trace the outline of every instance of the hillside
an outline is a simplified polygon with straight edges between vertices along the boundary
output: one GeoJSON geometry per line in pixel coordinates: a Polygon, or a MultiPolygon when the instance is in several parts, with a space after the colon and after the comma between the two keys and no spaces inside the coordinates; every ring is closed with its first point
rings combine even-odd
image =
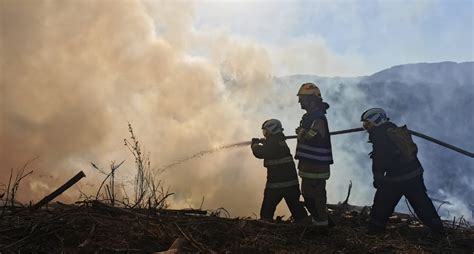
{"type": "MultiPolygon", "coordinates": [[[[272,98],[284,97],[294,95],[302,82],[316,82],[321,89],[324,100],[330,104],[327,116],[332,130],[337,130],[360,127],[360,114],[370,107],[383,107],[392,121],[400,125],[406,124],[410,129],[423,133],[469,151],[474,151],[474,136],[472,130],[474,126],[474,118],[471,111],[474,107],[474,62],[455,63],[450,62],[406,64],[385,69],[368,76],[358,77],[322,77],[314,75],[295,75],[278,78],[276,82],[279,85],[272,98]]],[[[472,221],[474,186],[474,160],[468,157],[422,139],[415,138],[419,151],[419,157],[425,170],[424,177],[430,196],[438,200],[449,201],[451,204],[442,208],[440,212],[444,217],[463,216],[472,221]]],[[[332,178],[335,179],[333,192],[340,188],[338,182],[347,183],[350,179],[358,186],[359,198],[353,201],[358,205],[370,205],[371,189],[368,185],[371,178],[370,161],[367,156],[371,148],[367,141],[367,134],[351,134],[336,137],[332,140],[335,154],[334,174],[332,178]]],[[[282,99],[285,111],[296,110],[298,106],[295,97],[292,102],[287,102],[282,99]]],[[[299,121],[300,111],[287,119],[283,118],[286,123],[293,124],[299,121]]],[[[401,205],[397,209],[407,212],[405,206],[401,205]]]]}
{"type": "MultiPolygon", "coordinates": [[[[357,186],[351,197],[352,206],[348,204],[350,190],[345,202],[334,205],[328,205],[335,227],[323,230],[306,224],[293,224],[284,217],[277,217],[277,221],[272,223],[258,220],[254,217],[233,217],[226,209],[208,210],[186,209],[182,210],[156,209],[166,207],[166,198],[172,193],[150,191],[149,195],[132,205],[128,202],[115,200],[115,191],[105,185],[100,196],[101,185],[94,198],[90,197],[72,204],[52,203],[47,206],[31,206],[16,202],[15,195],[21,179],[30,174],[23,168],[10,189],[10,182],[6,192],[0,194],[0,253],[196,253],[415,253],[430,252],[453,253],[472,253],[474,249],[474,229],[472,225],[474,163],[472,159],[428,142],[416,139],[419,149],[419,155],[425,170],[424,176],[430,197],[434,200],[447,230],[447,235],[433,235],[410,214],[410,207],[405,202],[401,201],[385,233],[373,236],[366,233],[373,190],[371,182],[370,160],[367,155],[370,150],[365,133],[335,136],[332,140],[335,160],[327,186],[329,203],[335,202],[334,193],[343,193],[349,180],[357,186]]],[[[470,151],[474,150],[472,131],[474,120],[469,114],[474,105],[473,63],[437,63],[396,66],[365,77],[343,78],[328,78],[311,75],[297,75],[274,79],[276,84],[269,93],[262,95],[269,114],[284,117],[287,122],[298,123],[301,111],[291,115],[297,106],[296,95],[297,85],[303,82],[316,82],[322,89],[324,100],[331,104],[328,114],[331,131],[360,126],[360,114],[369,107],[379,106],[385,108],[394,122],[401,124],[408,124],[410,128],[459,146],[470,151]]],[[[131,131],[134,146],[130,148],[136,152],[141,150],[131,131]]],[[[113,175],[111,172],[104,181],[112,174],[110,186],[115,186],[113,175]]],[[[120,166],[111,164],[112,173],[120,166]]],[[[202,156],[206,151],[196,154],[202,156]]],[[[143,162],[140,158],[136,163],[143,162]]]]}

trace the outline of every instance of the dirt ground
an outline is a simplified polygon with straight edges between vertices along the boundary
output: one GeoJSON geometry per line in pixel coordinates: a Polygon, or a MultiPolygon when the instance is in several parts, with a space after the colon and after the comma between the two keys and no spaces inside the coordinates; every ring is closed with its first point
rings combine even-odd
{"type": "Polygon", "coordinates": [[[0,220],[0,253],[150,253],[167,251],[166,253],[342,253],[474,253],[474,229],[467,221],[459,220],[445,223],[447,230],[447,236],[433,235],[412,216],[400,214],[393,216],[385,233],[373,236],[366,234],[366,227],[368,220],[367,211],[350,211],[346,209],[332,209],[331,215],[337,226],[327,229],[322,229],[307,225],[294,224],[286,221],[272,223],[248,218],[229,218],[224,210],[211,211],[191,210],[144,210],[119,208],[95,201],[71,205],[58,204],[33,211],[23,208],[4,208],[0,220]]]}

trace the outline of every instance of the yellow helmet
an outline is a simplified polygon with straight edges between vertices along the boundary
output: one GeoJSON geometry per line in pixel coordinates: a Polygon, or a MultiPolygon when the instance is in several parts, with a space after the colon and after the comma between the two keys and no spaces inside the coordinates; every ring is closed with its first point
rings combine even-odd
{"type": "Polygon", "coordinates": [[[306,83],[302,84],[299,90],[297,95],[299,96],[302,95],[310,95],[322,98],[320,90],[314,83],[306,83]]]}

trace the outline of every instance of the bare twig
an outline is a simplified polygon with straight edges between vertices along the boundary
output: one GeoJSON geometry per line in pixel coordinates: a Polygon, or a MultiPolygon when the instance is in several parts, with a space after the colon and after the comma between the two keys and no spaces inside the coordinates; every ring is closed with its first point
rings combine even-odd
{"type": "Polygon", "coordinates": [[[447,204],[448,204],[449,206],[450,202],[444,201],[442,201],[438,207],[437,210],[438,213],[442,205],[447,204]]]}
{"type": "Polygon", "coordinates": [[[144,208],[148,206],[148,208],[160,208],[167,207],[166,199],[169,189],[165,192],[161,181],[157,181],[153,168],[152,170],[148,152],[145,156],[141,145],[136,136],[130,123],[129,122],[128,127],[130,135],[130,141],[124,138],[124,144],[134,156],[135,160],[136,173],[134,183],[134,201],[130,208],[144,208]]]}
{"type": "MultiPolygon", "coordinates": [[[[110,189],[108,194],[109,194],[112,205],[114,204],[115,200],[115,182],[114,175],[115,177],[115,172],[125,161],[124,159],[122,162],[117,165],[116,166],[114,161],[111,162],[111,169],[110,173],[106,174],[106,176],[102,182],[101,183],[96,193],[96,199],[98,199],[101,190],[107,180],[110,179],[110,185],[111,191],[110,189]]],[[[101,172],[105,174],[102,170],[99,170],[97,166],[95,164],[91,163],[93,167],[97,169],[101,172]]]]}
{"type": "Polygon", "coordinates": [[[420,220],[412,210],[412,209],[407,199],[405,197],[405,202],[407,206],[407,208],[408,208],[411,215],[420,223],[422,222],[420,220]]]}
{"type": "Polygon", "coordinates": [[[344,202],[342,203],[344,204],[348,204],[348,202],[351,192],[352,186],[352,182],[350,179],[350,184],[349,184],[347,196],[344,202]]]}
{"type": "Polygon", "coordinates": [[[12,167],[8,183],[7,189],[6,198],[2,212],[3,215],[8,204],[10,192],[10,187],[13,174],[13,169],[12,167]]]}
{"type": "Polygon", "coordinates": [[[186,239],[190,244],[194,247],[199,250],[203,250],[204,249],[200,246],[198,245],[200,244],[195,241],[193,241],[193,239],[186,234],[184,232],[178,225],[179,224],[174,223],[174,224],[176,227],[180,232],[186,239]]]}
{"type": "Polygon", "coordinates": [[[82,243],[77,247],[82,248],[88,245],[90,242],[94,234],[96,226],[95,222],[94,224],[92,224],[91,230],[89,232],[87,239],[82,242],[82,243]]]}
{"type": "Polygon", "coordinates": [[[202,208],[204,201],[205,197],[203,195],[202,200],[202,202],[201,202],[199,210],[202,210],[202,208]]]}

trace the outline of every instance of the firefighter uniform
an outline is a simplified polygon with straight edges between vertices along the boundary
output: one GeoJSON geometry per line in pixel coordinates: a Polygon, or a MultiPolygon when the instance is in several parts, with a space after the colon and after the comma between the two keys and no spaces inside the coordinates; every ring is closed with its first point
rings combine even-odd
{"type": "Polygon", "coordinates": [[[329,106],[323,102],[320,107],[303,115],[300,125],[297,130],[298,137],[295,158],[299,160],[298,167],[299,171],[299,175],[302,179],[302,192],[306,206],[313,218],[313,225],[328,226],[328,217],[326,204],[327,200],[326,183],[330,176],[330,164],[333,164],[331,142],[329,133],[328,122],[325,116],[326,110],[329,106]]]}
{"type": "MultiPolygon", "coordinates": [[[[397,127],[394,123],[390,122],[387,117],[387,121],[383,121],[379,124],[375,125],[368,129],[369,135],[369,141],[373,146],[373,150],[370,155],[372,159],[372,168],[374,179],[373,185],[377,189],[375,194],[371,212],[371,222],[369,227],[369,231],[383,231],[388,220],[402,196],[405,196],[422,222],[436,232],[443,232],[443,226],[439,216],[431,200],[426,193],[426,189],[423,178],[423,169],[421,164],[416,155],[416,150],[413,154],[413,158],[408,161],[401,159],[401,153],[400,149],[389,136],[387,130],[392,130],[397,127]]],[[[372,114],[376,119],[377,115],[372,114]]]]}
{"type": "Polygon", "coordinates": [[[295,221],[300,221],[307,217],[307,213],[303,205],[299,202],[300,194],[299,184],[293,159],[289,149],[285,141],[285,136],[281,133],[268,135],[265,139],[253,143],[251,147],[254,155],[258,158],[264,160],[264,165],[267,169],[267,179],[264,193],[264,197],[260,213],[260,218],[267,220],[273,220],[274,213],[279,202],[284,199],[295,221]]]}

